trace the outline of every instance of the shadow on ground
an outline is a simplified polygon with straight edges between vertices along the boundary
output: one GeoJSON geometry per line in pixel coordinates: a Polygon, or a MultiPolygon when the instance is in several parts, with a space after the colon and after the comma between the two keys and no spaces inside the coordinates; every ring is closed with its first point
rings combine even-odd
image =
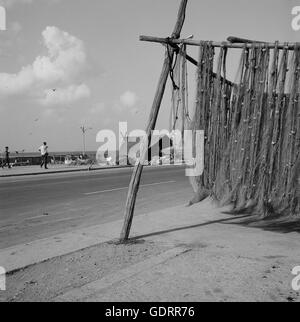
{"type": "Polygon", "coordinates": [[[239,216],[235,216],[231,218],[221,219],[220,220],[208,221],[209,222],[193,225],[180,227],[167,230],[164,230],[147,234],[146,235],[138,236],[134,237],[130,239],[132,241],[149,237],[157,236],[174,232],[186,230],[193,229],[210,225],[215,224],[225,223],[230,222],[229,224],[232,224],[232,221],[237,220],[241,220],[250,217],[249,213],[245,215],[239,216]]]}
{"type": "Polygon", "coordinates": [[[234,211],[223,211],[222,214],[230,215],[230,218],[221,219],[194,225],[179,227],[171,229],[159,231],[139,236],[136,236],[130,239],[131,241],[135,241],[149,237],[157,236],[179,231],[181,231],[203,227],[215,224],[234,225],[238,225],[242,226],[262,229],[266,231],[270,231],[280,233],[291,233],[293,232],[300,233],[300,217],[283,216],[271,216],[267,218],[262,218],[261,216],[251,213],[248,211],[242,211],[238,212],[234,211]]]}
{"type": "MultiPolygon", "coordinates": [[[[253,214],[247,214],[250,215],[245,218],[241,217],[236,217],[238,221],[230,222],[230,224],[240,225],[250,227],[264,229],[262,230],[282,233],[291,233],[293,232],[300,233],[300,216],[271,216],[266,218],[262,218],[261,216],[253,214]]],[[[224,214],[235,215],[237,214],[234,211],[230,212],[223,212],[224,214]]],[[[239,215],[244,214],[240,212],[239,215]]],[[[244,212],[245,215],[248,212],[244,212]]],[[[226,224],[228,223],[223,223],[226,224]]]]}

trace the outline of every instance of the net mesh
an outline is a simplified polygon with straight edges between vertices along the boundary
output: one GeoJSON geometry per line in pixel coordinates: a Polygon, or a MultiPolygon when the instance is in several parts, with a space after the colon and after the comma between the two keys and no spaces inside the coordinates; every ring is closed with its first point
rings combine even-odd
{"type": "Polygon", "coordinates": [[[226,66],[228,50],[225,45],[221,47],[217,56],[211,42],[202,42],[199,51],[199,62],[197,70],[197,83],[194,115],[189,125],[192,131],[205,130],[205,166],[203,175],[191,178],[191,182],[195,192],[194,202],[199,201],[210,195],[222,204],[233,203],[236,211],[251,209],[264,216],[272,214],[300,214],[299,194],[300,152],[300,104],[299,100],[300,84],[300,44],[296,45],[292,53],[286,46],[283,50],[278,48],[278,42],[272,50],[262,42],[259,46],[255,43],[250,49],[245,46],[242,51],[234,85],[226,80],[226,66]]]}

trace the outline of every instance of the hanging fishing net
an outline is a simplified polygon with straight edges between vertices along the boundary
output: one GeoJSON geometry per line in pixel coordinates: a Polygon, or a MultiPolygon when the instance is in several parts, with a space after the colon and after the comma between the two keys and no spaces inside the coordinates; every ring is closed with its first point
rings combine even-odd
{"type": "MultiPolygon", "coordinates": [[[[204,170],[202,175],[190,178],[195,192],[194,202],[200,201],[210,195],[221,204],[233,204],[236,211],[250,210],[265,216],[272,214],[299,214],[300,210],[299,194],[300,164],[300,44],[295,46],[293,52],[286,46],[281,50],[276,42],[272,50],[265,44],[254,44],[251,48],[245,45],[241,54],[234,84],[227,80],[227,65],[228,49],[225,44],[220,49],[217,56],[211,42],[202,42],[199,51],[199,61],[197,71],[197,82],[195,108],[192,120],[182,120],[191,131],[204,130],[205,135],[204,154],[204,170]]],[[[184,91],[180,92],[180,88],[176,88],[173,93],[172,123],[178,121],[178,100],[184,96],[184,91]]],[[[180,74],[177,66],[176,75],[180,74]]],[[[190,114],[185,111],[183,115],[190,114]]]]}

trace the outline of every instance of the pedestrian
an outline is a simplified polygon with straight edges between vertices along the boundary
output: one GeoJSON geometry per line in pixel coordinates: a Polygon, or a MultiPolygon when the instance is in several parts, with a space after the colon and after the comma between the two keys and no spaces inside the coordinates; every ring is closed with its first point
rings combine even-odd
{"type": "Polygon", "coordinates": [[[41,154],[41,168],[45,167],[45,169],[48,169],[47,165],[48,163],[48,147],[46,142],[44,142],[42,146],[39,149],[39,150],[41,154]]]}
{"type": "Polygon", "coordinates": [[[10,161],[9,154],[10,156],[9,147],[6,147],[5,150],[5,154],[4,163],[3,161],[2,166],[3,170],[6,165],[10,170],[11,168],[10,161]]]}

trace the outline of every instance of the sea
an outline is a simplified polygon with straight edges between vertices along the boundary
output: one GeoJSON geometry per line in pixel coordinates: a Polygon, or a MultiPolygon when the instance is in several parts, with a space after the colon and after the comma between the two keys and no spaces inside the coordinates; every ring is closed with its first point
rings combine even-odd
{"type": "MultiPolygon", "coordinates": [[[[41,153],[37,152],[27,152],[17,153],[14,151],[10,151],[10,157],[30,158],[35,157],[39,157],[41,153]]],[[[49,151],[49,155],[54,156],[68,156],[66,155],[74,156],[78,156],[84,153],[81,151],[63,151],[55,152],[49,151]]],[[[94,156],[96,155],[96,151],[88,151],[85,153],[89,156],[94,156]]]]}

